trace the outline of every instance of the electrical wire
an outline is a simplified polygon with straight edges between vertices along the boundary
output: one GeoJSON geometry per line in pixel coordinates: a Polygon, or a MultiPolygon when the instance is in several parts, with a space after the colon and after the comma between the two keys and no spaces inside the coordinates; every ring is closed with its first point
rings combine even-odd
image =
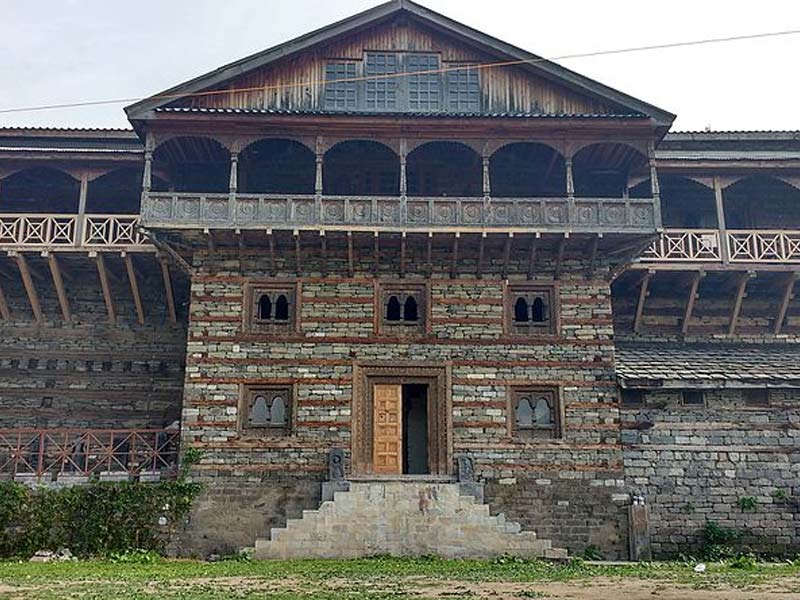
{"type": "Polygon", "coordinates": [[[206,91],[189,93],[157,94],[149,97],[123,98],[8,108],[0,108],[0,114],[52,110],[138,102],[142,100],[170,100],[195,97],[201,97],[258,91],[265,92],[272,90],[314,86],[326,84],[346,83],[387,79],[417,75],[426,75],[465,70],[485,70],[493,68],[604,56],[696,46],[786,36],[800,34],[800,29],[732,36],[622,48],[582,53],[576,53],[546,58],[521,59],[477,64],[468,64],[411,72],[404,72],[325,80],[314,80],[292,83],[206,91]]]}

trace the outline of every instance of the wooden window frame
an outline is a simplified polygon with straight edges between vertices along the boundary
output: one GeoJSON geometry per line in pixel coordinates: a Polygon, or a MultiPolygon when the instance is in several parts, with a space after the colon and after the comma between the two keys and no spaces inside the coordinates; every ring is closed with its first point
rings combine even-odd
{"type": "Polygon", "coordinates": [[[327,110],[354,110],[358,108],[361,100],[361,96],[359,88],[359,82],[355,80],[359,75],[359,60],[329,59],[324,63],[323,72],[324,80],[322,98],[323,108],[327,110]],[[342,71],[343,77],[335,76],[332,80],[329,89],[328,76],[332,67],[342,71]],[[353,95],[352,105],[348,99],[348,95],[351,91],[353,95]],[[355,81],[345,81],[352,77],[355,81]],[[339,100],[340,95],[344,98],[341,102],[339,100]]]}
{"type": "Polygon", "coordinates": [[[557,336],[560,331],[560,314],[559,287],[554,283],[508,283],[504,284],[503,304],[504,318],[504,334],[509,337],[515,337],[526,338],[540,336],[557,336]],[[525,329],[514,320],[514,307],[518,296],[522,295],[528,298],[540,294],[548,295],[549,301],[547,306],[549,314],[549,319],[540,325],[531,321],[525,329]]]}
{"type": "Polygon", "coordinates": [[[296,386],[292,384],[272,384],[268,382],[256,382],[240,385],[238,430],[240,435],[254,437],[291,437],[296,430],[297,403],[296,396],[296,386]],[[250,405],[251,398],[258,393],[274,393],[278,391],[286,394],[286,404],[287,416],[285,426],[278,427],[267,424],[263,425],[249,425],[250,405]]]}
{"type": "Polygon", "coordinates": [[[699,389],[680,389],[681,397],[680,401],[682,407],[694,409],[701,409],[707,407],[707,399],[706,395],[705,390],[699,389]],[[687,403],[686,400],[687,394],[698,394],[703,402],[697,403],[687,403]]]}
{"type": "Polygon", "coordinates": [[[244,284],[243,297],[243,331],[253,333],[273,334],[278,335],[299,333],[299,316],[300,312],[301,284],[296,281],[251,281],[244,284]],[[268,293],[278,295],[282,293],[287,296],[289,304],[289,318],[285,321],[278,321],[274,320],[264,321],[257,318],[258,310],[257,304],[262,293],[268,293]]]}
{"type": "Polygon", "coordinates": [[[386,281],[376,280],[374,287],[374,300],[373,304],[374,316],[374,331],[375,335],[406,337],[423,337],[429,335],[431,330],[431,297],[430,282],[422,280],[396,280],[386,281]],[[401,303],[401,311],[406,296],[412,295],[417,299],[418,322],[394,321],[387,321],[385,313],[386,299],[392,295],[397,296],[401,303]]]}
{"type": "Polygon", "coordinates": [[[482,108],[482,98],[480,70],[469,64],[456,64],[447,65],[451,70],[445,73],[443,78],[443,91],[445,95],[442,104],[448,111],[469,113],[480,112],[482,108]],[[473,76],[477,83],[477,106],[471,106],[474,102],[468,97],[472,91],[470,88],[473,76]],[[463,95],[461,89],[463,78],[463,95]]]}
{"type": "Polygon", "coordinates": [[[507,389],[507,427],[509,437],[516,442],[529,443],[539,443],[556,441],[564,439],[565,425],[565,412],[561,387],[551,386],[532,386],[512,386],[507,389]],[[533,435],[524,437],[520,435],[516,417],[516,411],[518,400],[522,395],[535,395],[544,394],[550,395],[554,404],[552,410],[554,419],[553,428],[541,428],[542,431],[552,431],[552,436],[546,437],[533,435]]]}

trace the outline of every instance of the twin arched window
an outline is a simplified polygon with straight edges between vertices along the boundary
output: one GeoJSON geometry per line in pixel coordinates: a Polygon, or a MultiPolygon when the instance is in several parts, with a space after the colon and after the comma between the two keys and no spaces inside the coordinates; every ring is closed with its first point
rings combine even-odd
{"type": "Polygon", "coordinates": [[[289,302],[286,294],[278,294],[274,301],[274,314],[273,311],[273,300],[269,294],[263,293],[260,298],[258,304],[257,319],[265,321],[273,320],[280,321],[287,321],[289,318],[289,302]]]}
{"type": "Polygon", "coordinates": [[[531,303],[525,296],[519,296],[514,305],[514,321],[520,323],[530,322],[531,323],[546,323],[549,317],[548,310],[543,297],[539,296],[533,297],[531,303]]]}
{"type": "Polygon", "coordinates": [[[287,387],[271,388],[249,389],[246,395],[247,399],[244,428],[263,429],[268,429],[270,435],[281,435],[286,432],[290,421],[290,406],[291,389],[287,387]]]}
{"type": "Polygon", "coordinates": [[[553,316],[553,289],[543,286],[515,285],[508,288],[509,297],[511,302],[507,322],[509,332],[518,334],[529,333],[556,333],[555,320],[553,316]]]}
{"type": "Polygon", "coordinates": [[[415,323],[419,321],[419,304],[416,298],[412,295],[407,295],[402,305],[397,295],[391,295],[389,298],[385,308],[385,320],[388,322],[402,322],[400,321],[415,323]]]}
{"type": "Polygon", "coordinates": [[[401,284],[380,285],[379,296],[381,300],[381,317],[378,324],[380,332],[403,336],[423,334],[426,330],[426,301],[428,294],[427,286],[423,283],[405,282],[401,284]]]}
{"type": "Polygon", "coordinates": [[[514,430],[516,437],[523,439],[546,438],[559,437],[559,415],[557,394],[552,390],[521,390],[512,392],[512,401],[514,420],[514,430]]]}
{"type": "Polygon", "coordinates": [[[292,332],[295,327],[295,287],[280,285],[264,284],[257,287],[249,287],[250,301],[250,311],[249,328],[254,331],[275,332],[292,332]]]}

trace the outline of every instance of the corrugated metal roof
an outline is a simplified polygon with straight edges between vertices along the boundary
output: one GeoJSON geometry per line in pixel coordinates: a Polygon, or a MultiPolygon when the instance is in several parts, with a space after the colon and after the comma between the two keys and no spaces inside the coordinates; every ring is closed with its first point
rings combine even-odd
{"type": "Polygon", "coordinates": [[[800,383],[800,344],[656,343],[630,343],[618,342],[616,358],[617,373],[623,387],[650,387],[674,382],[688,387],[719,382],[731,387],[738,385],[800,383]]]}
{"type": "Polygon", "coordinates": [[[640,113],[610,114],[571,114],[567,113],[555,114],[533,113],[471,113],[449,112],[351,111],[316,110],[261,109],[219,108],[181,107],[162,107],[155,109],[155,112],[178,113],[234,114],[255,115],[286,115],[309,116],[378,116],[404,118],[469,118],[510,119],[514,118],[527,119],[632,119],[648,118],[640,113]]]}

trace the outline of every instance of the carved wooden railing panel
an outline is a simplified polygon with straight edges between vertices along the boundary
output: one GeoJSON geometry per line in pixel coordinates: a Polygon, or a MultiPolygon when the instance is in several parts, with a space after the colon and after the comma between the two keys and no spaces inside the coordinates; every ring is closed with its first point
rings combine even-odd
{"type": "Polygon", "coordinates": [[[139,215],[86,215],[83,236],[83,246],[133,246],[147,244],[145,236],[139,231],[139,215]]]}
{"type": "Polygon", "coordinates": [[[415,227],[429,229],[455,227],[508,228],[520,227],[546,230],[623,231],[642,232],[656,229],[657,207],[652,199],[578,198],[464,198],[448,197],[422,198],[412,197],[280,195],[163,193],[151,191],[144,200],[141,220],[145,226],[156,228],[237,228],[342,226],[347,227],[415,227]]]}
{"type": "Polygon", "coordinates": [[[691,262],[695,261],[712,262],[721,261],[720,232],[714,229],[668,229],[643,253],[642,260],[647,261],[668,261],[691,262]]]}
{"type": "Polygon", "coordinates": [[[60,214],[1,214],[0,219],[0,245],[25,245],[33,247],[40,246],[67,246],[74,245],[76,232],[77,216],[60,214]]]}
{"type": "Polygon", "coordinates": [[[87,477],[93,475],[113,474],[133,476],[159,474],[164,477],[176,474],[180,435],[177,429],[112,430],[62,429],[0,429],[0,477],[48,479],[69,476],[87,477]]]}
{"type": "Polygon", "coordinates": [[[729,230],[727,234],[728,250],[731,262],[791,263],[800,263],[800,231],[770,230],[729,230]]]}

